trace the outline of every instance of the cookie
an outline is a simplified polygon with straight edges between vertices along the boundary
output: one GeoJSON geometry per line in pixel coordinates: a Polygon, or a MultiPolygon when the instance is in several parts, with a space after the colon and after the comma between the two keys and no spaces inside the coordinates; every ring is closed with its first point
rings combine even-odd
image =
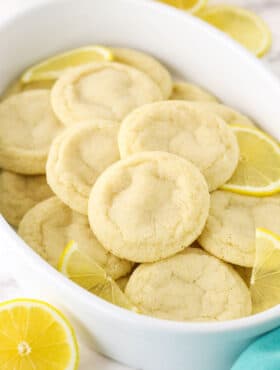
{"type": "Polygon", "coordinates": [[[50,93],[46,90],[36,90],[18,94],[10,97],[0,104],[0,167],[17,173],[33,175],[36,174],[44,174],[47,157],[51,143],[55,136],[62,131],[63,126],[56,117],[53,112],[50,103],[50,93]]]}
{"type": "Polygon", "coordinates": [[[54,111],[60,120],[66,125],[74,124],[82,120],[95,119],[103,119],[120,121],[131,111],[141,105],[151,102],[164,99],[160,89],[148,75],[134,68],[118,63],[103,62],[97,63],[97,62],[70,69],[64,73],[60,79],[56,82],[52,90],[51,99],[54,111]]]}
{"type": "Polygon", "coordinates": [[[163,319],[182,321],[219,321],[235,319],[251,314],[251,299],[249,291],[245,283],[234,269],[229,265],[224,263],[218,259],[196,248],[188,248],[183,252],[167,259],[155,263],[140,265],[132,274],[129,280],[125,291],[130,300],[134,304],[145,314],[163,319]]]}
{"type": "Polygon", "coordinates": [[[181,81],[183,82],[176,82],[173,84],[173,88],[172,93],[170,99],[173,100],[200,101],[217,102],[217,98],[203,89],[198,86],[191,83],[185,82],[181,81]]]}
{"type": "Polygon", "coordinates": [[[205,228],[198,241],[203,248],[222,260],[238,265],[248,267],[253,267],[255,256],[255,236],[257,227],[261,227],[266,228],[280,235],[280,199],[279,195],[261,198],[235,194],[230,192],[222,191],[217,191],[211,194],[210,211],[208,219],[205,228]]]}
{"type": "Polygon", "coordinates": [[[146,105],[139,108],[126,117],[121,126],[119,136],[119,145],[121,157],[125,158],[130,155],[138,152],[149,151],[164,151],[172,153],[189,160],[198,167],[206,178],[210,192],[224,184],[231,178],[237,166],[239,158],[239,149],[237,140],[233,131],[221,118],[208,112],[202,110],[200,111],[192,107],[188,102],[180,101],[166,101],[146,105]]]}
{"type": "Polygon", "coordinates": [[[68,128],[60,135],[55,139],[51,147],[47,164],[47,180],[50,186],[58,197],[71,208],[76,211],[87,215],[89,193],[98,176],[111,164],[119,160],[119,153],[117,139],[119,124],[111,121],[97,121],[83,122],[68,128]]]}
{"type": "Polygon", "coordinates": [[[122,260],[114,256],[102,247],[92,232],[89,226],[87,217],[72,210],[61,202],[57,197],[53,197],[38,204],[29,211],[24,217],[20,223],[18,233],[26,242],[32,248],[48,262],[55,267],[57,267],[59,259],[67,243],[72,240],[75,240],[82,251],[90,256],[99,264],[115,279],[128,274],[132,268],[132,264],[128,261],[122,260]]]}
{"type": "Polygon", "coordinates": [[[17,174],[4,170],[0,172],[0,212],[12,226],[17,227],[20,221],[27,211],[33,207],[38,203],[54,195],[53,193],[47,184],[45,176],[26,176],[17,174]]]}
{"type": "Polygon", "coordinates": [[[161,152],[142,152],[120,161],[112,165],[102,173],[93,186],[89,201],[89,219],[92,230],[104,247],[117,256],[135,262],[150,262],[160,260],[176,253],[188,246],[196,239],[203,229],[208,214],[209,196],[207,185],[204,178],[198,169],[188,161],[172,154],[161,152]]]}
{"type": "Polygon", "coordinates": [[[168,99],[170,97],[172,90],[172,79],[170,74],[166,68],[157,60],[149,55],[139,51],[131,49],[123,48],[112,48],[114,58],[117,62],[129,65],[146,73],[160,88],[164,99],[168,99]]]}
{"type": "Polygon", "coordinates": [[[39,89],[45,89],[50,90],[54,83],[54,81],[53,80],[35,81],[28,83],[23,84],[19,79],[10,84],[1,96],[0,101],[4,100],[9,97],[11,96],[25,91],[39,89]]]}
{"type": "Polygon", "coordinates": [[[199,111],[206,111],[217,115],[221,118],[228,124],[255,127],[256,125],[251,119],[237,111],[223,104],[211,102],[192,102],[193,107],[199,111]]]}

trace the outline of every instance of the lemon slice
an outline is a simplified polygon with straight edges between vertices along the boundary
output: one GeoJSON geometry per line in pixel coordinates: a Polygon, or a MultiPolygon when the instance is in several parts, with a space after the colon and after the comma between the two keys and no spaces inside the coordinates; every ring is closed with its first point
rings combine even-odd
{"type": "Polygon", "coordinates": [[[259,227],[256,232],[256,256],[251,278],[251,284],[250,288],[251,292],[253,307],[253,312],[256,313],[266,310],[276,305],[280,304],[280,236],[275,234],[268,230],[259,227]]]}
{"type": "Polygon", "coordinates": [[[76,242],[72,241],[68,243],[63,252],[60,259],[58,269],[61,272],[77,284],[103,299],[118,306],[138,312],[138,310],[133,306],[114,280],[106,274],[105,270],[98,265],[95,261],[80,251],[76,242]]]}
{"type": "Polygon", "coordinates": [[[280,147],[272,138],[258,129],[250,127],[232,126],[238,140],[240,151],[240,156],[239,163],[232,177],[227,184],[223,185],[222,189],[242,194],[257,196],[265,196],[274,194],[280,191],[280,147]]]}
{"type": "Polygon", "coordinates": [[[15,299],[0,304],[0,368],[3,370],[29,370],[33,369],[52,370],[73,370],[78,368],[79,357],[77,341],[73,330],[69,323],[64,316],[53,307],[44,302],[30,299],[15,299]]]}
{"type": "Polygon", "coordinates": [[[34,66],[25,71],[21,77],[21,82],[24,84],[36,81],[49,80],[54,80],[58,78],[67,68],[74,67],[84,64],[97,61],[109,61],[113,60],[113,55],[110,49],[100,46],[90,46],[72,50],[58,55],[53,57],[46,60],[41,63],[34,66]]]}
{"type": "Polygon", "coordinates": [[[262,56],[270,49],[272,42],[271,32],[266,24],[260,17],[253,13],[244,9],[232,6],[220,5],[209,7],[198,14],[204,20],[227,34],[240,43],[246,48],[258,56],[262,56]]]}
{"type": "Polygon", "coordinates": [[[204,8],[207,4],[208,0],[157,0],[159,1],[166,4],[173,6],[180,9],[185,10],[193,14],[197,13],[198,12],[204,8]]]}

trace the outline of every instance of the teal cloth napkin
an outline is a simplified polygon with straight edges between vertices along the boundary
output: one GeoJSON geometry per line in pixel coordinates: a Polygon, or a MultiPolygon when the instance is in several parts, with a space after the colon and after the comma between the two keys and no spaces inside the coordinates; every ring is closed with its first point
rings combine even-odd
{"type": "Polygon", "coordinates": [[[280,328],[279,328],[263,336],[258,339],[247,348],[240,356],[233,366],[231,370],[280,370],[280,328]]]}

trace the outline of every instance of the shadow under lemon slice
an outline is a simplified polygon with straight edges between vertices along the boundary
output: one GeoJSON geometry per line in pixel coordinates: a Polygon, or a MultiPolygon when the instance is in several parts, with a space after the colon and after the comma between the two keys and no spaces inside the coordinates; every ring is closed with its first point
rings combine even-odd
{"type": "Polygon", "coordinates": [[[133,305],[122,291],[115,281],[109,276],[107,274],[104,269],[97,264],[94,260],[80,251],[76,242],[70,241],[65,248],[60,258],[58,269],[61,272],[75,283],[108,302],[133,311],[139,313],[141,312],[133,305]]]}
{"type": "Polygon", "coordinates": [[[56,309],[50,305],[41,301],[30,299],[14,299],[0,304],[0,369],[5,370],[28,370],[35,369],[62,370],[77,370],[79,361],[79,352],[75,334],[68,320],[56,309]]]}
{"type": "Polygon", "coordinates": [[[75,67],[92,62],[109,61],[113,60],[113,56],[112,51],[108,48],[101,46],[89,46],[85,47],[79,48],[60,54],[59,54],[44,61],[31,67],[25,71],[21,77],[21,84],[27,84],[36,81],[50,80],[54,80],[60,77],[63,72],[68,68],[75,67]]]}
{"type": "Polygon", "coordinates": [[[250,286],[253,308],[253,313],[258,313],[280,304],[280,236],[268,230],[259,227],[256,231],[256,256],[251,278],[250,286]]]}

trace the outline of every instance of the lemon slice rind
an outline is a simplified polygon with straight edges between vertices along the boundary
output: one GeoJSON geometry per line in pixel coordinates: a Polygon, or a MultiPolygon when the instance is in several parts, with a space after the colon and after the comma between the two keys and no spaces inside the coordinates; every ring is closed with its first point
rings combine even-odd
{"type": "MultiPolygon", "coordinates": [[[[222,16],[232,14],[233,19],[246,19],[251,22],[252,21],[261,34],[262,38],[257,48],[249,49],[252,52],[257,56],[260,57],[267,53],[271,47],[272,43],[272,35],[270,30],[265,22],[256,14],[246,9],[229,5],[213,5],[215,6],[208,7],[204,9],[197,15],[201,18],[213,26],[219,28],[209,20],[205,19],[208,16],[214,15],[218,16],[222,16]]],[[[238,42],[245,47],[247,46],[240,39],[234,39],[238,42]]],[[[240,36],[244,33],[240,31],[241,32],[237,32],[240,36]]],[[[221,29],[221,31],[226,33],[231,37],[227,32],[221,29]]]]}
{"type": "Polygon", "coordinates": [[[100,266],[91,258],[80,251],[76,242],[74,241],[70,241],[65,248],[60,258],[58,266],[58,270],[70,279],[85,289],[108,302],[133,311],[139,313],[138,308],[133,305],[122,291],[114,280],[109,276],[107,274],[104,269],[100,266]]]}
{"type": "MultiPolygon", "coordinates": [[[[236,193],[244,195],[250,195],[254,196],[263,197],[276,194],[276,193],[280,192],[280,170],[279,173],[279,177],[276,179],[271,181],[268,185],[262,186],[253,186],[248,184],[244,184],[240,185],[232,182],[232,180],[239,169],[239,167],[237,167],[236,171],[231,180],[230,180],[220,188],[223,190],[230,191],[236,193]]],[[[275,156],[274,158],[278,158],[280,163],[280,147],[276,141],[275,141],[268,135],[262,131],[256,128],[238,125],[231,125],[232,129],[238,134],[238,132],[247,133],[256,137],[259,138],[260,142],[263,141],[267,147],[271,149],[275,156]]],[[[265,174],[263,174],[263,175],[265,179],[265,174]]]]}
{"type": "Polygon", "coordinates": [[[264,228],[257,228],[256,233],[256,257],[252,272],[250,284],[250,288],[253,306],[253,313],[258,313],[271,308],[279,304],[280,304],[280,268],[279,270],[280,263],[280,236],[264,228]]]}
{"type": "Polygon", "coordinates": [[[111,61],[113,60],[113,55],[112,51],[108,48],[101,46],[89,46],[71,50],[60,54],[50,58],[40,63],[33,66],[23,73],[21,77],[21,83],[25,84],[36,81],[49,80],[54,80],[58,78],[65,69],[77,66],[83,64],[92,62],[97,59],[92,56],[99,56],[98,60],[111,61]],[[77,57],[80,53],[80,61],[76,60],[75,63],[71,63],[71,57],[77,57]],[[54,65],[63,61],[64,58],[64,66],[56,69],[54,65]],[[85,59],[81,58],[87,54],[90,54],[85,59]]]}

